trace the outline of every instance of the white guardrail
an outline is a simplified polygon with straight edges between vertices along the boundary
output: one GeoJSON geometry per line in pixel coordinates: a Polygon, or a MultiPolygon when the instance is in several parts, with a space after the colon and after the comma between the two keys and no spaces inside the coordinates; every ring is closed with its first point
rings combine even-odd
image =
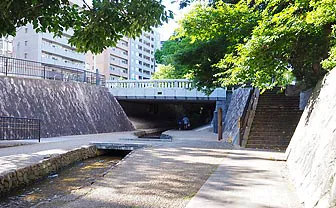
{"type": "Polygon", "coordinates": [[[166,80],[120,80],[116,81],[112,80],[107,80],[106,84],[109,90],[113,95],[119,99],[139,99],[172,100],[224,100],[226,97],[226,90],[223,88],[218,88],[213,91],[210,95],[206,95],[206,94],[194,88],[192,81],[184,79],[168,79],[166,80]]]}

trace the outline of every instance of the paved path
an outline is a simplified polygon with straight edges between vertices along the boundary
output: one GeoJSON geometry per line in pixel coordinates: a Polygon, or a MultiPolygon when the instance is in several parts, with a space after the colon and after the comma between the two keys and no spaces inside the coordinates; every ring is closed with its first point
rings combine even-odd
{"type": "MultiPolygon", "coordinates": [[[[136,150],[117,166],[96,182],[92,186],[74,191],[69,195],[59,200],[41,204],[36,207],[61,207],[65,208],[84,207],[133,207],[156,208],[163,207],[167,208],[198,207],[258,207],[262,208],[293,207],[301,207],[296,201],[296,196],[286,180],[285,162],[275,160],[283,158],[283,153],[231,149],[231,146],[216,140],[216,135],[205,131],[169,131],[166,133],[173,136],[173,142],[140,142],[151,145],[145,148],[136,150]]],[[[135,138],[131,132],[63,137],[45,140],[40,144],[7,148],[0,149],[0,172],[19,167],[38,161],[50,153],[60,153],[95,141],[102,142],[135,143],[140,141],[124,140],[122,138],[135,138]]]]}
{"type": "Polygon", "coordinates": [[[227,150],[225,158],[216,171],[212,174],[193,199],[189,203],[187,208],[193,208],[197,207],[206,208],[246,208],[299,208],[303,206],[297,201],[297,197],[294,189],[288,181],[286,165],[284,161],[275,161],[283,157],[282,153],[273,153],[260,151],[242,150],[227,150]]]}

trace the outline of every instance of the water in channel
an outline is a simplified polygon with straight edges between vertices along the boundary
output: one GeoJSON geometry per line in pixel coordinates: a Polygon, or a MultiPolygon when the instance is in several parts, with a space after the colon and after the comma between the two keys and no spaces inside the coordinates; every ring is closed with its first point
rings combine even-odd
{"type": "Polygon", "coordinates": [[[112,156],[104,155],[78,162],[56,173],[50,174],[48,177],[22,189],[16,191],[4,198],[0,199],[0,208],[14,208],[33,207],[37,205],[41,205],[42,208],[45,201],[47,203],[58,200],[71,193],[71,191],[90,186],[95,180],[103,176],[104,173],[120,161],[123,157],[119,156],[112,156]]]}

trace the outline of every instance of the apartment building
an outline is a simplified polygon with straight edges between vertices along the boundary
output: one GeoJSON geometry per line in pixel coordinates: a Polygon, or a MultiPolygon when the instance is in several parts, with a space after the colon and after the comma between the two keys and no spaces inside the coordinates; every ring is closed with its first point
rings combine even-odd
{"type": "Polygon", "coordinates": [[[155,64],[154,52],[158,47],[160,42],[160,37],[158,33],[154,31],[150,32],[143,32],[141,36],[135,39],[125,38],[127,37],[122,38],[115,47],[109,48],[103,51],[103,53],[96,55],[88,54],[86,61],[89,66],[90,66],[91,70],[98,69],[100,73],[104,74],[108,80],[130,79],[135,80],[150,79],[151,75],[154,73],[156,65],[155,64]]]}
{"type": "Polygon", "coordinates": [[[129,49],[130,51],[129,44],[129,38],[122,38],[115,47],[104,50],[101,54],[95,55],[88,53],[87,55],[86,62],[89,66],[90,70],[95,71],[98,69],[99,73],[104,74],[107,80],[128,79],[129,75],[129,49]]]}
{"type": "Polygon", "coordinates": [[[136,80],[150,79],[152,75],[155,71],[156,66],[154,54],[156,49],[158,49],[159,45],[160,38],[159,34],[155,30],[150,32],[143,32],[141,36],[135,39],[130,39],[130,66],[129,79],[136,80]]]}
{"type": "Polygon", "coordinates": [[[0,55],[2,56],[13,57],[13,37],[11,36],[7,37],[4,37],[0,38],[0,55]]]}
{"type": "Polygon", "coordinates": [[[27,25],[19,28],[18,27],[17,34],[14,38],[13,43],[14,52],[17,59],[18,58],[41,62],[48,64],[52,64],[59,65],[67,67],[84,69],[86,67],[85,62],[85,54],[76,52],[78,51],[68,43],[68,39],[73,35],[73,31],[71,30],[63,32],[63,35],[60,37],[56,37],[51,33],[36,33],[31,23],[27,25]]]}

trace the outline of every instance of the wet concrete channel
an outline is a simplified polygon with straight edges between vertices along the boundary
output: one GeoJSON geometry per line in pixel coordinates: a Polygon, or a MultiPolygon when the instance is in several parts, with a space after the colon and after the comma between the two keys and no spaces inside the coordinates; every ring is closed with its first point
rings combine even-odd
{"type": "Polygon", "coordinates": [[[111,150],[113,151],[108,151],[103,155],[77,162],[56,172],[50,174],[46,177],[37,181],[29,186],[19,189],[14,190],[7,195],[0,198],[0,207],[5,208],[44,207],[44,205],[55,201],[62,204],[62,198],[68,195],[73,191],[87,187],[93,184],[98,179],[102,177],[109,171],[123,158],[131,151],[111,150]]]}
{"type": "Polygon", "coordinates": [[[97,180],[103,177],[107,172],[112,171],[114,166],[126,156],[136,149],[151,146],[150,144],[138,143],[137,140],[140,141],[172,141],[172,137],[161,133],[164,131],[160,129],[161,130],[144,131],[140,133],[134,142],[128,143],[103,142],[91,143],[90,144],[96,147],[102,155],[97,156],[80,161],[77,161],[55,172],[50,173],[45,177],[37,180],[24,187],[17,188],[11,191],[4,196],[0,196],[0,207],[3,208],[40,207],[54,207],[55,204],[59,205],[67,203],[72,192],[79,190],[90,189],[90,186],[97,180]]]}

